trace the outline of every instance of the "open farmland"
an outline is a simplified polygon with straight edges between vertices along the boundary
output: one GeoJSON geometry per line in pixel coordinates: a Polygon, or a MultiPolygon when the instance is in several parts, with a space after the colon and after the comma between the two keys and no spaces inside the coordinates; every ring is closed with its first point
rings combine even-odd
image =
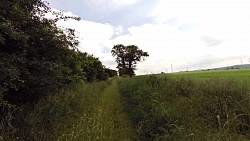
{"type": "Polygon", "coordinates": [[[216,78],[214,77],[221,78],[226,78],[243,79],[249,79],[250,81],[250,69],[232,69],[230,70],[211,70],[197,71],[181,72],[173,73],[171,74],[172,76],[183,77],[201,78],[216,78]]]}
{"type": "Polygon", "coordinates": [[[135,127],[137,132],[137,136],[139,140],[159,140],[194,141],[198,140],[211,141],[211,140],[220,141],[225,140],[229,141],[242,140],[250,140],[250,118],[250,105],[249,84],[244,80],[250,80],[249,75],[249,70],[230,70],[228,71],[210,71],[188,72],[170,74],[158,75],[140,76],[130,79],[120,80],[119,86],[121,95],[124,97],[125,109],[135,127]]]}

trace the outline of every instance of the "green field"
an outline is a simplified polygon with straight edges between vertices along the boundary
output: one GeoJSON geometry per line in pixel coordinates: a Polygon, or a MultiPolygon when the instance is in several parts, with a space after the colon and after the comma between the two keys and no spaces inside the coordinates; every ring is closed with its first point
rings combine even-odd
{"type": "Polygon", "coordinates": [[[119,84],[120,92],[124,99],[125,103],[125,109],[136,129],[139,140],[150,140],[197,141],[203,140],[204,141],[239,141],[250,140],[250,91],[249,87],[250,77],[250,70],[245,70],[214,71],[206,71],[186,72],[158,75],[139,76],[134,78],[121,80],[119,84]]]}
{"type": "Polygon", "coordinates": [[[182,72],[173,73],[169,74],[172,76],[183,77],[202,78],[213,78],[217,77],[222,78],[227,78],[244,79],[249,79],[250,81],[250,69],[234,69],[232,70],[214,70],[198,71],[182,72]]]}

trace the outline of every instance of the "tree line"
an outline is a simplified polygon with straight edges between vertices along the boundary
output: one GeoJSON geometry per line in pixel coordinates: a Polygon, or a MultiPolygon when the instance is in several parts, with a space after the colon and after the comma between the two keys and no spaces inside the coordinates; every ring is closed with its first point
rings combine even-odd
{"type": "MultiPolygon", "coordinates": [[[[49,95],[52,95],[64,87],[73,83],[82,82],[90,82],[104,80],[117,75],[117,71],[105,67],[98,58],[85,52],[80,52],[77,48],[79,44],[73,29],[67,28],[62,29],[57,27],[57,21],[62,20],[70,20],[68,19],[80,20],[80,17],[66,16],[60,11],[54,11],[49,7],[47,3],[41,0],[1,0],[0,3],[0,83],[0,108],[3,109],[7,106],[18,107],[24,104],[34,104],[49,95]],[[52,13],[55,18],[46,18],[46,14],[52,13]]],[[[118,64],[117,68],[120,76],[126,75],[135,76],[136,64],[145,57],[149,56],[147,52],[144,52],[134,45],[126,46],[120,44],[114,46],[111,52],[118,64]]],[[[0,119],[3,119],[8,110],[1,110],[0,113],[0,119]]]]}
{"type": "Polygon", "coordinates": [[[15,105],[21,105],[25,103],[33,103],[71,83],[80,82],[91,82],[101,80],[105,80],[109,77],[115,76],[117,74],[112,70],[105,67],[99,59],[87,53],[81,52],[77,49],[79,43],[77,40],[73,29],[61,29],[56,26],[56,22],[59,20],[66,20],[71,19],[80,20],[80,17],[72,17],[66,16],[61,12],[56,12],[49,8],[47,3],[40,0],[19,0],[15,1],[11,0],[0,0],[0,75],[0,107],[5,102],[15,105]],[[57,17],[53,19],[49,19],[44,16],[48,13],[52,13],[57,17]]]}
{"type": "MultiPolygon", "coordinates": [[[[41,102],[49,102],[52,97],[60,98],[61,102],[68,101],[62,98],[66,95],[63,91],[74,86],[86,86],[81,83],[88,83],[105,80],[111,77],[117,76],[117,71],[106,67],[102,63],[98,58],[88,53],[79,51],[77,48],[79,44],[74,30],[69,28],[58,28],[57,21],[62,20],[80,20],[80,17],[68,16],[64,15],[62,11],[54,11],[48,6],[49,4],[41,0],[1,0],[0,3],[0,110],[0,141],[4,136],[15,135],[19,134],[17,130],[25,129],[31,131],[30,126],[37,126],[25,120],[34,112],[36,106],[41,102]],[[47,13],[52,13],[54,18],[46,18],[47,13]],[[21,112],[25,115],[20,116],[21,112]]],[[[118,62],[119,75],[130,74],[134,75],[134,70],[135,62],[139,59],[131,59],[134,58],[127,50],[124,54],[129,65],[122,65],[118,62]],[[130,60],[128,57],[130,54],[130,60]]],[[[137,48],[131,50],[136,53],[137,48]]],[[[46,113],[42,113],[47,118],[46,113]]],[[[121,48],[125,51],[127,49],[121,48]]]]}

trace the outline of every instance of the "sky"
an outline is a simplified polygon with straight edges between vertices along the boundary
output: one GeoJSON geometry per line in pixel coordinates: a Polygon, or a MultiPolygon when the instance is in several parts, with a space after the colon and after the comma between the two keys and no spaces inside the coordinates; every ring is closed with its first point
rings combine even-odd
{"type": "Polygon", "coordinates": [[[250,0],[69,0],[48,0],[50,7],[59,10],[65,10],[67,14],[81,16],[81,21],[62,21],[57,24],[60,26],[69,27],[75,29],[80,42],[79,49],[84,52],[92,54],[100,59],[106,67],[115,69],[117,65],[110,52],[113,46],[117,44],[130,45],[135,45],[144,51],[148,52],[150,56],[137,65],[136,74],[144,74],[166,72],[174,72],[190,70],[205,69],[241,64],[250,64],[250,0]]]}

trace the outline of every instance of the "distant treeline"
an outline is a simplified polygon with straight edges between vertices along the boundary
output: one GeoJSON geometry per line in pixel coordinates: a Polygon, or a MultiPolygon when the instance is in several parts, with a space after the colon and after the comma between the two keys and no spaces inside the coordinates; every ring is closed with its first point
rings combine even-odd
{"type": "Polygon", "coordinates": [[[213,68],[204,70],[202,71],[211,70],[225,70],[238,69],[249,69],[250,68],[250,64],[243,64],[241,65],[236,65],[224,67],[217,68],[213,68]]]}

